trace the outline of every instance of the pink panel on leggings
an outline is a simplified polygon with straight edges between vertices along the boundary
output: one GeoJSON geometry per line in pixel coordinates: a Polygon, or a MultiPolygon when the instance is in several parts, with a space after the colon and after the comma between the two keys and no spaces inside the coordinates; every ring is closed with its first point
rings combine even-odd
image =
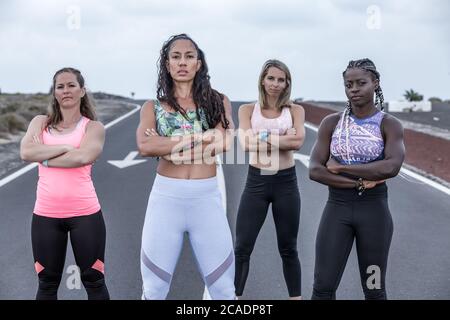
{"type": "Polygon", "coordinates": [[[95,263],[93,264],[91,268],[92,268],[104,274],[104,263],[98,259],[97,259],[95,263]]]}
{"type": "Polygon", "coordinates": [[[44,271],[44,268],[37,260],[34,265],[35,269],[38,275],[43,269],[44,271]]]}

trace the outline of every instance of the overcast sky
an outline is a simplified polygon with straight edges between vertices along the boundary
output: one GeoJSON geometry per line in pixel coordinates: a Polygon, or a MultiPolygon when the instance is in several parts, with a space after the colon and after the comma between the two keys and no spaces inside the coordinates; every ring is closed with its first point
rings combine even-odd
{"type": "Polygon", "coordinates": [[[227,95],[232,100],[254,100],[257,96],[257,79],[262,65],[268,58],[277,58],[286,63],[291,71],[293,79],[292,97],[320,100],[345,100],[344,88],[341,74],[350,59],[369,57],[374,61],[381,74],[381,84],[387,100],[401,99],[405,90],[412,88],[428,98],[434,96],[450,100],[450,0],[382,0],[364,1],[342,0],[197,0],[182,1],[170,0],[127,1],[41,0],[0,0],[0,87],[3,92],[48,92],[54,72],[65,65],[80,68],[86,79],[88,88],[93,91],[101,91],[128,96],[133,90],[138,98],[150,98],[155,96],[157,70],[156,65],[163,42],[173,34],[188,33],[205,52],[213,87],[227,95]]]}

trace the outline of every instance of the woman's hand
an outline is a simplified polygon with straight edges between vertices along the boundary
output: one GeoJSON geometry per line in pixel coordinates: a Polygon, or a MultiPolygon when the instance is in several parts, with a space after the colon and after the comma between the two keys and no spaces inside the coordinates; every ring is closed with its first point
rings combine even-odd
{"type": "Polygon", "coordinates": [[[37,144],[43,144],[41,140],[40,136],[37,135],[33,135],[33,142],[37,144]]]}
{"type": "Polygon", "coordinates": [[[373,188],[377,185],[385,182],[387,180],[371,181],[367,180],[363,180],[363,184],[365,188],[365,189],[369,189],[373,188]]]}
{"type": "Polygon", "coordinates": [[[159,136],[159,135],[156,131],[155,129],[151,128],[152,129],[148,128],[147,128],[144,133],[145,135],[149,137],[150,136],[159,136]]]}
{"type": "Polygon", "coordinates": [[[290,128],[286,131],[286,135],[296,135],[296,133],[297,133],[295,128],[290,128]]]}
{"type": "Polygon", "coordinates": [[[374,188],[377,184],[377,182],[375,181],[371,181],[363,180],[363,184],[365,189],[369,189],[374,188]]]}

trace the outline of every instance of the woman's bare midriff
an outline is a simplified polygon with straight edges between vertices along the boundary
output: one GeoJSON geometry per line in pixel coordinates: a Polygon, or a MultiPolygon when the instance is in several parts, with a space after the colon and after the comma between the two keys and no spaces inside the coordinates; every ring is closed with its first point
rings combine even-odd
{"type": "Polygon", "coordinates": [[[160,159],[157,169],[157,173],[163,176],[180,179],[201,179],[210,178],[216,176],[216,164],[175,164],[171,162],[164,159],[160,159]]]}
{"type": "Polygon", "coordinates": [[[271,157],[267,156],[267,159],[257,157],[257,152],[250,152],[250,165],[261,169],[265,169],[273,171],[277,171],[289,168],[295,166],[295,161],[293,155],[293,151],[278,151],[278,157],[272,152],[271,157]],[[268,158],[272,159],[270,163],[266,164],[268,158]]]}

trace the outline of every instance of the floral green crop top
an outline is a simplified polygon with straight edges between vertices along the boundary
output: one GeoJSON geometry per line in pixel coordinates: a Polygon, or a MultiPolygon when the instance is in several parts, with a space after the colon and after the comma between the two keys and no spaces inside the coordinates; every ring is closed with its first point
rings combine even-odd
{"type": "Polygon", "coordinates": [[[169,112],[164,109],[161,105],[159,100],[154,100],[154,108],[156,120],[156,128],[159,135],[164,136],[179,136],[186,135],[194,133],[203,133],[202,124],[207,129],[209,128],[204,109],[199,107],[200,122],[196,117],[196,113],[193,109],[186,112],[187,116],[187,120],[180,112],[169,112]]]}

